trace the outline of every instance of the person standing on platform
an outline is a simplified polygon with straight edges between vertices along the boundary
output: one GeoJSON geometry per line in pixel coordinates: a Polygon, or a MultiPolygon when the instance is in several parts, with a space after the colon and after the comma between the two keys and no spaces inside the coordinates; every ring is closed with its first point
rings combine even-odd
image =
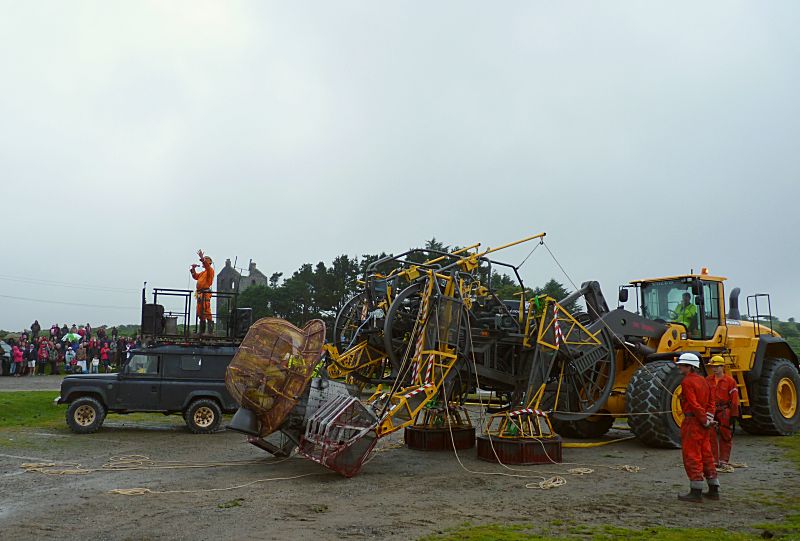
{"type": "Polygon", "coordinates": [[[211,308],[211,287],[213,283],[215,272],[212,266],[213,261],[210,256],[204,255],[203,250],[198,250],[198,255],[202,264],[203,270],[199,272],[195,271],[197,267],[202,266],[197,264],[192,264],[190,269],[191,277],[197,281],[196,288],[196,302],[197,316],[199,320],[199,334],[204,335],[208,329],[208,334],[213,335],[214,331],[214,326],[211,308]]]}

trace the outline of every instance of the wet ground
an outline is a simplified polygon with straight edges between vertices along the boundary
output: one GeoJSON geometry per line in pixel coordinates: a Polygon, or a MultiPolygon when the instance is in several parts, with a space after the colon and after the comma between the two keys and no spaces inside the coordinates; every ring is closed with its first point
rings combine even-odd
{"type": "MultiPolygon", "coordinates": [[[[109,421],[98,434],[80,436],[63,429],[0,429],[0,530],[4,539],[310,539],[412,539],[464,523],[534,523],[556,534],[575,524],[612,525],[641,528],[653,525],[719,527],[746,531],[752,524],[781,520],[783,511],[768,503],[796,496],[798,473],[769,438],[741,435],[735,440],[734,459],[751,467],[721,475],[723,502],[689,506],[677,501],[675,495],[688,487],[678,450],[655,450],[630,441],[588,449],[564,449],[565,465],[518,467],[513,471],[477,459],[474,449],[459,453],[460,464],[453,452],[420,452],[398,447],[399,437],[380,442],[378,451],[357,478],[346,479],[302,458],[277,461],[244,441],[243,435],[223,431],[210,435],[190,435],[179,417],[154,416],[146,422],[109,421]],[[99,470],[80,475],[50,475],[22,470],[21,464],[33,462],[80,463],[83,467],[97,468],[125,455],[144,455],[156,461],[211,462],[235,466],[174,469],[99,470]],[[568,484],[547,491],[525,486],[555,474],[562,475],[568,484]],[[111,489],[147,488],[154,492],[134,496],[111,494],[111,489]],[[595,472],[581,476],[567,474],[568,468],[589,467],[595,472]],[[610,468],[625,464],[642,468],[637,474],[610,468]]],[[[624,437],[627,433],[614,430],[610,437],[624,437]]]]}

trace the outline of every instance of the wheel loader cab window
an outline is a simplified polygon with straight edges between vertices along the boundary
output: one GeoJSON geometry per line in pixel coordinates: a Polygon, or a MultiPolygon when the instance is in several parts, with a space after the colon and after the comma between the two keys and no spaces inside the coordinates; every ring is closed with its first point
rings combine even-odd
{"type": "Polygon", "coordinates": [[[690,284],[682,281],[675,280],[647,283],[642,284],[642,305],[643,315],[647,318],[663,322],[674,322],[682,324],[687,330],[688,335],[695,338],[699,336],[698,308],[693,302],[690,284]]]}
{"type": "Polygon", "coordinates": [[[126,373],[133,375],[158,375],[158,356],[152,355],[137,354],[132,357],[127,366],[126,373]]]}
{"type": "Polygon", "coordinates": [[[709,339],[713,337],[720,323],[719,306],[719,285],[715,282],[703,282],[703,295],[704,303],[703,310],[705,322],[704,338],[709,339]]]}

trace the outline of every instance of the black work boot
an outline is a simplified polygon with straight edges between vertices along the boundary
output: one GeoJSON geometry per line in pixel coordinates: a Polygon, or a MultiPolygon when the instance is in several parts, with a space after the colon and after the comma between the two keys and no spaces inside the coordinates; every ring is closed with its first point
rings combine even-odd
{"type": "Polygon", "coordinates": [[[710,500],[720,500],[720,493],[719,489],[720,487],[718,479],[708,479],[708,491],[702,493],[702,496],[710,500]]]}
{"type": "Polygon", "coordinates": [[[214,323],[213,321],[209,321],[207,322],[208,334],[211,336],[215,335],[214,334],[214,323]]]}
{"type": "Polygon", "coordinates": [[[206,321],[204,320],[200,320],[199,324],[199,328],[197,334],[201,336],[205,334],[206,330],[206,321]]]}
{"type": "Polygon", "coordinates": [[[678,495],[678,500],[683,501],[697,503],[703,503],[702,492],[703,485],[702,481],[692,481],[690,485],[690,490],[688,494],[682,495],[678,495]]]}

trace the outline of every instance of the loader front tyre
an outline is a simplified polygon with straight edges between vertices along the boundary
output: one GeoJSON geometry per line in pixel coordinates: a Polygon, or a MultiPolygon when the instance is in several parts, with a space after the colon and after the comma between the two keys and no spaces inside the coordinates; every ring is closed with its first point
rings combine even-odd
{"type": "Polygon", "coordinates": [[[750,393],[750,410],[752,418],[740,419],[740,424],[744,430],[752,434],[771,435],[790,435],[800,431],[800,407],[798,407],[798,397],[800,393],[800,374],[797,367],[788,360],[781,358],[766,358],[764,362],[762,374],[750,393]]]}
{"type": "Polygon", "coordinates": [[[554,429],[560,436],[578,439],[593,439],[598,438],[606,434],[610,429],[614,422],[614,417],[610,415],[597,415],[585,419],[574,421],[559,421],[555,419],[550,419],[554,429]]]}
{"type": "Polygon", "coordinates": [[[676,364],[670,360],[661,360],[646,364],[635,372],[629,383],[626,394],[626,407],[628,414],[628,423],[634,435],[645,444],[652,447],[667,448],[681,448],[680,424],[683,418],[678,399],[682,376],[676,364]]]}

